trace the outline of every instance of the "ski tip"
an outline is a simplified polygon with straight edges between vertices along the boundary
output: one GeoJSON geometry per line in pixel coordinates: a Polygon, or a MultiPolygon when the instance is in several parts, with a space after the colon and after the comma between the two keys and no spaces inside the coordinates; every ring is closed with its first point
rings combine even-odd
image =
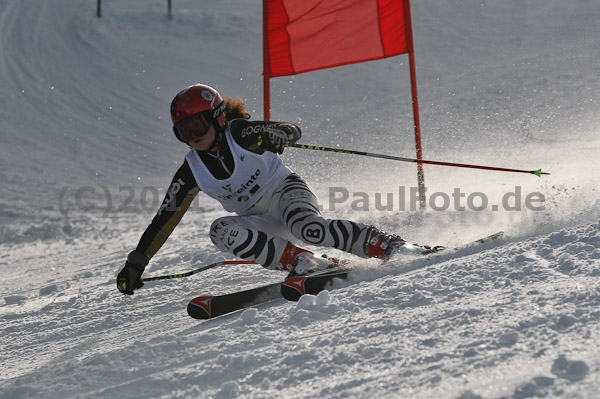
{"type": "Polygon", "coordinates": [[[541,177],[543,175],[550,175],[550,173],[546,172],[542,172],[542,170],[541,169],[537,169],[539,170],[531,171],[532,174],[538,175],[536,176],[541,177]]]}
{"type": "Polygon", "coordinates": [[[193,299],[189,302],[187,309],[188,314],[192,317],[198,319],[208,319],[212,317],[212,310],[211,303],[214,296],[201,296],[193,299]]]}
{"type": "Polygon", "coordinates": [[[281,295],[286,299],[292,301],[298,301],[301,296],[306,294],[305,283],[307,279],[307,276],[298,276],[296,277],[287,278],[282,284],[281,289],[281,295]]]}

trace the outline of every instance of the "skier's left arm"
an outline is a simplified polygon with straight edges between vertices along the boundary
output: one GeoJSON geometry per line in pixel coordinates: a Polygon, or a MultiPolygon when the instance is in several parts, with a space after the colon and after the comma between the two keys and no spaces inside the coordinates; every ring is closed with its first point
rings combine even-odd
{"type": "Polygon", "coordinates": [[[250,151],[258,153],[263,153],[266,151],[274,152],[280,154],[289,144],[297,142],[302,137],[301,129],[297,126],[291,123],[285,122],[263,121],[251,121],[243,119],[235,119],[230,122],[229,128],[232,135],[237,144],[250,151]]]}
{"type": "Polygon", "coordinates": [[[290,123],[279,123],[274,126],[267,127],[258,138],[257,144],[260,149],[281,154],[286,147],[291,143],[297,142],[301,137],[301,131],[299,127],[290,123]]]}

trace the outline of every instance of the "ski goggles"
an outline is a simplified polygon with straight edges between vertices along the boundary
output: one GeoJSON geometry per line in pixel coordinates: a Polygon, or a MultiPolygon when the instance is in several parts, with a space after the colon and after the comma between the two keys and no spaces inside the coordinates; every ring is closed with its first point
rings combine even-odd
{"type": "Polygon", "coordinates": [[[226,105],[223,100],[214,110],[206,110],[189,116],[177,122],[173,127],[174,132],[177,139],[187,144],[192,140],[192,138],[204,136],[208,131],[213,123],[214,120],[226,111],[226,105]]]}
{"type": "Polygon", "coordinates": [[[212,124],[212,115],[213,111],[204,111],[199,113],[194,114],[179,121],[173,126],[174,133],[178,140],[188,144],[193,138],[205,136],[212,124]]]}

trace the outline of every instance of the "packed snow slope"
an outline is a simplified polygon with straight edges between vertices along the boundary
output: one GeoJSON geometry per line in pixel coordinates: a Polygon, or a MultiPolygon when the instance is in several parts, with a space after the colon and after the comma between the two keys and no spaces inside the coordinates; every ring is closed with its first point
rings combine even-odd
{"type": "MultiPolygon", "coordinates": [[[[403,258],[386,264],[355,259],[366,270],[354,281],[292,304],[282,300],[202,323],[186,316],[186,303],[196,295],[226,293],[282,279],[282,273],[249,266],[217,268],[186,279],[149,283],[130,298],[117,293],[114,278],[154,214],[188,148],[174,140],[168,106],[175,93],[195,82],[209,83],[224,95],[244,98],[254,119],[262,119],[261,2],[226,0],[217,2],[175,1],[173,20],[166,18],[166,1],[103,1],[103,18],[96,18],[95,2],[4,0],[0,3],[0,182],[2,189],[0,200],[0,397],[5,398],[492,398],[595,398],[600,389],[600,203],[598,193],[600,105],[600,8],[595,0],[479,0],[418,0],[412,6],[424,158],[550,172],[545,177],[442,167],[424,167],[429,200],[427,212],[415,211],[410,190],[417,184],[414,164],[295,149],[284,152],[283,160],[311,183],[323,201],[323,214],[379,225],[414,242],[452,246],[504,229],[506,238],[473,250],[412,262],[403,258]]],[[[305,143],[413,157],[414,145],[407,56],[272,80],[272,118],[300,124],[305,143]]],[[[206,232],[214,219],[225,214],[214,201],[200,197],[147,269],[147,276],[186,271],[225,257],[214,249],[206,232]]]]}

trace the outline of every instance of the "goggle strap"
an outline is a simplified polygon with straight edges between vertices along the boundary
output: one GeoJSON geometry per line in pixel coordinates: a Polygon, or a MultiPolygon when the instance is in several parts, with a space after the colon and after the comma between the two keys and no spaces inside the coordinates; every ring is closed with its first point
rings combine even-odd
{"type": "Polygon", "coordinates": [[[226,105],[224,101],[223,101],[214,109],[213,116],[213,120],[217,120],[215,119],[226,110],[226,105]]]}

